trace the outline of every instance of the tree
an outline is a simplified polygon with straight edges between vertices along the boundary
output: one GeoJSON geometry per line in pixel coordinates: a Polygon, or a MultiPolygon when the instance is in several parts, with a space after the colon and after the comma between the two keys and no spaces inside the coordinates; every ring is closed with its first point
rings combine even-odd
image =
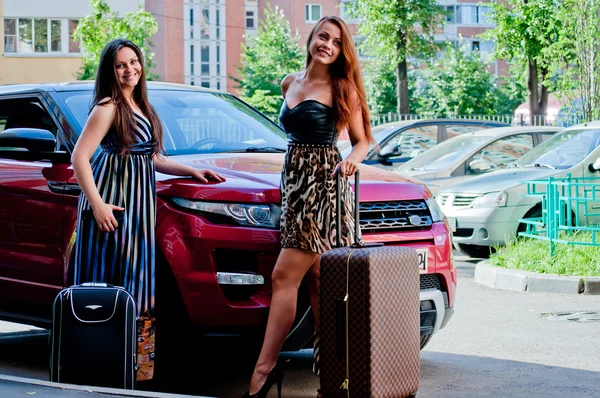
{"type": "Polygon", "coordinates": [[[445,13],[436,0],[356,0],[356,2],[348,7],[349,14],[360,21],[359,32],[367,37],[362,47],[376,57],[393,66],[396,73],[397,112],[401,114],[410,114],[408,86],[408,58],[423,59],[435,52],[434,37],[436,29],[443,25],[445,13]]]}
{"type": "Polygon", "coordinates": [[[549,68],[546,56],[546,50],[557,37],[558,2],[554,0],[504,0],[493,4],[494,11],[491,16],[497,27],[487,32],[482,37],[494,39],[496,43],[495,54],[497,58],[524,63],[527,67],[527,85],[529,96],[530,115],[545,117],[547,109],[548,95],[547,79],[549,78],[549,68]]]}
{"type": "Polygon", "coordinates": [[[369,108],[372,114],[376,114],[395,113],[397,108],[397,97],[395,69],[388,64],[378,59],[371,59],[363,61],[363,69],[365,89],[369,108]]]}
{"type": "Polygon", "coordinates": [[[288,74],[302,69],[305,57],[298,43],[300,38],[298,33],[292,34],[289,22],[281,9],[276,6],[274,8],[269,5],[264,11],[264,15],[259,24],[257,36],[253,38],[250,44],[242,43],[241,66],[237,68],[240,78],[229,77],[237,83],[241,89],[240,98],[264,113],[277,113],[282,103],[280,84],[282,79],[288,74]]]}
{"type": "Polygon", "coordinates": [[[582,117],[584,122],[600,119],[600,0],[563,0],[557,21],[560,21],[558,39],[548,50],[552,61],[551,69],[557,76],[555,87],[564,97],[569,100],[570,110],[575,116],[582,117]]]}
{"type": "Polygon", "coordinates": [[[157,78],[150,71],[154,65],[152,61],[152,43],[150,38],[158,29],[158,25],[151,13],[144,11],[140,8],[136,13],[127,13],[122,17],[110,8],[105,0],[90,0],[92,12],[84,18],[80,20],[78,26],[73,35],[75,40],[81,40],[83,45],[83,64],[76,76],[78,80],[89,80],[95,78],[102,49],[113,39],[124,38],[131,40],[139,46],[144,56],[147,78],[151,80],[157,78]]]}
{"type": "Polygon", "coordinates": [[[458,48],[447,42],[443,55],[435,60],[431,67],[424,69],[415,69],[413,73],[416,78],[410,81],[415,85],[413,92],[415,111],[422,115],[437,117],[454,117],[458,115],[487,115],[495,113],[495,105],[497,98],[496,77],[489,71],[490,63],[483,60],[478,51],[467,52],[467,42],[459,43],[458,48]]]}

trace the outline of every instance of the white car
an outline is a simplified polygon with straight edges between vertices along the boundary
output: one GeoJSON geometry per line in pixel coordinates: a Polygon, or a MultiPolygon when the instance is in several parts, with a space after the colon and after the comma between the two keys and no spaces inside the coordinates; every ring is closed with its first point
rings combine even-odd
{"type": "Polygon", "coordinates": [[[445,187],[477,176],[507,167],[535,147],[562,129],[561,127],[512,126],[482,130],[454,137],[435,146],[396,169],[401,174],[415,178],[427,185],[434,197],[445,187]]]}
{"type": "MultiPolygon", "coordinates": [[[[474,257],[488,257],[492,246],[505,244],[507,240],[514,239],[519,231],[525,231],[526,226],[518,221],[524,218],[540,217],[542,210],[540,197],[526,196],[527,186],[525,181],[546,179],[551,176],[558,178],[566,177],[568,173],[573,177],[598,177],[598,173],[589,165],[600,162],[600,122],[592,122],[567,128],[541,144],[518,160],[511,167],[481,176],[449,186],[440,192],[436,199],[454,229],[453,243],[461,252],[474,257]]],[[[597,214],[599,202],[585,202],[589,207],[580,223],[589,223],[591,214],[597,214]]]]}

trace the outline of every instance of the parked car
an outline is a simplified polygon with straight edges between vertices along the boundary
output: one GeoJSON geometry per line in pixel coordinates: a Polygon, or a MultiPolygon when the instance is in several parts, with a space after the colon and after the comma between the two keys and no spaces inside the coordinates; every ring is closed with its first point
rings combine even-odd
{"type": "MultiPolygon", "coordinates": [[[[228,179],[224,183],[203,185],[191,179],[157,174],[157,292],[156,305],[166,307],[163,324],[175,329],[190,324],[199,332],[209,335],[262,337],[270,304],[271,286],[270,276],[279,252],[280,177],[287,140],[281,128],[233,95],[189,86],[149,82],[149,98],[163,121],[165,147],[168,155],[193,167],[214,169],[228,179]]],[[[72,284],[77,203],[80,190],[69,161],[71,151],[86,121],[93,88],[90,82],[63,84],[0,86],[0,292],[0,318],[49,328],[53,298],[62,288],[72,284]]],[[[440,209],[424,186],[398,175],[368,166],[361,166],[361,227],[365,241],[376,241],[391,245],[404,245],[418,250],[421,276],[421,343],[423,347],[452,317],[457,278],[452,259],[451,231],[440,209]]],[[[304,347],[311,338],[313,327],[307,295],[303,288],[298,305],[298,314],[284,350],[296,350],[304,347]]],[[[175,339],[185,341],[179,328],[175,339]]]]}
{"type": "MultiPolygon", "coordinates": [[[[373,128],[373,135],[379,146],[379,150],[373,148],[362,163],[373,165],[381,168],[393,170],[399,166],[445,140],[467,133],[483,129],[506,126],[511,125],[507,123],[487,120],[439,119],[426,119],[386,123],[373,128]]],[[[340,141],[339,149],[344,157],[352,150],[349,140],[340,141]]]]}
{"type": "Polygon", "coordinates": [[[489,172],[505,168],[543,141],[563,128],[557,127],[547,127],[515,126],[481,130],[455,137],[437,145],[399,167],[395,169],[402,174],[413,177],[426,184],[435,197],[443,187],[489,172]]]}
{"type": "MultiPolygon", "coordinates": [[[[457,248],[468,255],[475,257],[488,257],[492,245],[503,245],[507,240],[514,239],[518,232],[525,231],[526,225],[518,221],[524,218],[540,217],[542,213],[541,201],[540,197],[525,196],[527,187],[524,181],[544,179],[550,177],[566,177],[568,173],[573,177],[592,177],[597,176],[596,172],[590,170],[589,165],[600,159],[600,121],[568,128],[550,138],[523,156],[507,169],[494,172],[452,185],[441,191],[436,199],[455,227],[453,241],[457,248]]],[[[597,202],[593,207],[586,210],[588,217],[597,213],[597,202]]]]}

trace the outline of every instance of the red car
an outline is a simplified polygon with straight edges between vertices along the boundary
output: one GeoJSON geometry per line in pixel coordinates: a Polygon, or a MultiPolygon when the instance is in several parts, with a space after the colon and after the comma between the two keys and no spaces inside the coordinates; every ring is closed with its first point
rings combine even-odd
{"type": "MultiPolygon", "coordinates": [[[[228,178],[224,184],[201,185],[190,179],[158,175],[157,240],[157,306],[168,306],[169,325],[191,325],[204,334],[235,336],[262,335],[270,302],[270,276],[279,250],[280,174],[287,143],[285,134],[280,127],[233,95],[189,86],[160,83],[149,83],[149,98],[163,121],[166,152],[178,160],[200,168],[212,168],[228,178]]],[[[86,120],[93,88],[91,81],[61,84],[0,86],[0,319],[49,327],[52,301],[60,289],[71,284],[77,203],[80,190],[69,163],[70,153],[86,120]]],[[[414,247],[420,254],[421,280],[421,346],[452,317],[456,285],[456,271],[453,266],[451,232],[442,213],[425,187],[398,175],[378,168],[361,165],[361,222],[364,240],[414,247]]],[[[312,337],[312,319],[306,293],[302,292],[299,299],[298,316],[283,350],[302,349],[312,337]]]]}

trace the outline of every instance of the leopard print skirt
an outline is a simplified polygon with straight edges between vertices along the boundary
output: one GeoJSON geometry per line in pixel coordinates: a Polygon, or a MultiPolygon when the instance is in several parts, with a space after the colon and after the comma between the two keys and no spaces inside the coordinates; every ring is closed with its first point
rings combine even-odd
{"type": "MultiPolygon", "coordinates": [[[[340,152],[335,145],[313,146],[298,144],[290,144],[286,153],[281,182],[282,213],[281,220],[281,248],[298,248],[321,254],[336,246],[336,177],[331,175],[336,166],[342,159],[340,152]]],[[[341,233],[343,246],[348,246],[354,242],[354,195],[346,177],[342,181],[342,229],[341,233]]]]}

